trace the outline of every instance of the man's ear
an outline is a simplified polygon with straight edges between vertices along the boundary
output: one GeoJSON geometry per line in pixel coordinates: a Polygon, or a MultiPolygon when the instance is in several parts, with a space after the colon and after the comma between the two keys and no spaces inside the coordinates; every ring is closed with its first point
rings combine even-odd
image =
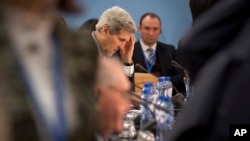
{"type": "Polygon", "coordinates": [[[101,30],[104,34],[107,34],[109,32],[109,28],[108,25],[104,25],[101,30]]]}

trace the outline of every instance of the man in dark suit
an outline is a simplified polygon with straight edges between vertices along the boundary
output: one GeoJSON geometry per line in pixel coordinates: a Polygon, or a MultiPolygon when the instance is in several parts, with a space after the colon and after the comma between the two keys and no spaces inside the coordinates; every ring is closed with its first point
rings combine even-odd
{"type": "Polygon", "coordinates": [[[246,138],[243,136],[234,137],[235,129],[232,125],[246,125],[249,127],[250,122],[249,105],[250,95],[249,97],[250,65],[250,42],[249,38],[250,30],[250,18],[249,14],[250,10],[250,1],[246,0],[228,0],[226,1],[220,1],[201,15],[194,23],[192,27],[183,37],[180,42],[179,50],[185,66],[189,70],[194,82],[194,94],[189,102],[173,130],[166,140],[173,141],[193,140],[212,141],[245,140],[249,140],[249,136],[246,138]]]}
{"type": "MultiPolygon", "coordinates": [[[[98,22],[96,25],[96,29],[88,36],[92,36],[94,42],[95,42],[96,46],[94,46],[98,49],[100,57],[101,56],[106,56],[111,57],[109,56],[117,57],[120,59],[126,74],[130,79],[132,82],[134,71],[134,64],[132,60],[132,56],[134,48],[135,37],[134,34],[136,30],[136,26],[134,21],[130,14],[127,11],[120,7],[116,6],[114,6],[104,11],[100,17],[98,18],[98,22]]],[[[87,31],[81,31],[83,32],[87,34],[88,34],[87,31]]]]}
{"type": "MultiPolygon", "coordinates": [[[[184,77],[184,70],[180,68],[177,68],[171,65],[171,60],[177,61],[177,56],[176,51],[173,45],[166,44],[161,42],[157,41],[159,36],[161,32],[161,21],[159,16],[154,13],[149,12],[142,15],[140,19],[139,31],[141,36],[141,39],[135,43],[135,46],[133,54],[133,60],[135,64],[140,64],[150,72],[151,72],[157,76],[157,77],[162,76],[170,76],[173,84],[179,92],[183,93],[185,96],[186,88],[185,90],[184,77]],[[149,55],[151,51],[147,50],[152,48],[152,57],[149,55]]],[[[143,72],[140,68],[135,68],[135,72],[143,72]]],[[[177,91],[173,91],[173,95],[177,93],[177,91]]]]}
{"type": "MultiPolygon", "coordinates": [[[[72,33],[54,24],[54,21],[58,4],[63,10],[78,11],[72,5],[72,3],[66,0],[35,0],[4,0],[0,2],[0,45],[0,90],[1,108],[3,113],[0,120],[7,125],[5,131],[11,141],[70,141],[93,140],[95,131],[94,126],[95,113],[94,108],[94,84],[98,53],[96,48],[91,47],[95,44],[88,37],[78,33],[72,33]],[[85,38],[84,42],[81,38],[85,38]]],[[[0,137],[6,139],[7,137],[0,137]]]]}

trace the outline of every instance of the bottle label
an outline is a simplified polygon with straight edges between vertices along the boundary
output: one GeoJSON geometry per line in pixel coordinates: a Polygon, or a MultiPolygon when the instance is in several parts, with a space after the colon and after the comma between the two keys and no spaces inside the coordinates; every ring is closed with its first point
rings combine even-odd
{"type": "Polygon", "coordinates": [[[167,120],[169,115],[163,111],[161,110],[157,110],[157,113],[156,118],[157,122],[162,123],[166,123],[167,120]]]}

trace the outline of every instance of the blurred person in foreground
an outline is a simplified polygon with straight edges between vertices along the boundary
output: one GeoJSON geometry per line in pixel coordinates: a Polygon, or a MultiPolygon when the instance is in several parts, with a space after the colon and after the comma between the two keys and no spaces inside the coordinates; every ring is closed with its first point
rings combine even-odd
{"type": "Polygon", "coordinates": [[[130,84],[128,79],[123,69],[121,64],[117,58],[113,58],[101,57],[97,74],[97,78],[95,90],[96,90],[96,99],[97,119],[96,126],[98,139],[111,137],[111,135],[119,133],[123,130],[123,119],[124,113],[128,111],[130,108],[129,94],[128,92],[130,89],[130,84]]]}
{"type": "Polygon", "coordinates": [[[104,11],[100,17],[98,22],[96,25],[96,30],[91,33],[82,31],[92,37],[92,38],[96,45],[95,48],[97,48],[100,56],[119,56],[128,77],[132,78],[134,71],[134,65],[132,60],[132,56],[134,48],[135,37],[134,34],[136,30],[135,22],[134,21],[129,13],[125,10],[117,6],[114,6],[104,11]]]}
{"type": "MultiPolygon", "coordinates": [[[[10,135],[6,139],[0,141],[71,141],[94,140],[95,136],[94,121],[95,121],[94,100],[94,87],[95,73],[97,62],[97,49],[92,47],[95,43],[89,42],[88,37],[85,37],[85,41],[80,40],[83,38],[79,33],[70,32],[61,26],[57,26],[55,19],[55,15],[57,15],[58,9],[70,12],[76,12],[80,10],[75,7],[73,1],[65,0],[1,0],[0,3],[0,50],[0,94],[2,114],[0,117],[1,122],[6,125],[5,135],[10,135]],[[87,64],[86,67],[80,64],[87,64]]],[[[0,132],[3,130],[1,126],[0,132]]]]}
{"type": "MultiPolygon", "coordinates": [[[[173,91],[173,95],[174,95],[180,92],[184,95],[185,95],[186,91],[184,81],[184,70],[181,68],[177,68],[172,65],[171,61],[177,61],[177,53],[175,47],[172,45],[160,42],[158,39],[161,33],[161,21],[160,17],[156,14],[151,12],[146,12],[148,13],[145,13],[141,16],[138,29],[140,34],[140,40],[135,43],[135,46],[133,54],[133,60],[135,64],[139,64],[144,67],[147,71],[152,73],[158,77],[163,76],[170,76],[172,82],[178,91],[174,90],[173,91]]],[[[137,68],[136,67],[135,72],[142,72],[142,70],[137,68]]]]}
{"type": "Polygon", "coordinates": [[[201,141],[218,141],[239,140],[245,140],[244,136],[232,138],[236,130],[229,130],[234,125],[250,125],[249,103],[250,63],[250,42],[249,38],[250,34],[250,0],[228,0],[226,1],[220,1],[197,18],[190,29],[183,37],[180,41],[180,45],[178,49],[180,51],[185,67],[190,71],[190,75],[194,83],[194,94],[186,106],[186,108],[177,122],[175,127],[166,140],[171,141],[182,141],[186,140],[201,141]]]}

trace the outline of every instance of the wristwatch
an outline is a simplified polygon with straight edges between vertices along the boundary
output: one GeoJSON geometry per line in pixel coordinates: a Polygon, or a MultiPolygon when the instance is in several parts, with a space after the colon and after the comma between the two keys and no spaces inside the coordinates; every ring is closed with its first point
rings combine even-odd
{"type": "Polygon", "coordinates": [[[132,63],[122,63],[126,66],[132,66],[134,64],[132,60],[132,63]]]}

